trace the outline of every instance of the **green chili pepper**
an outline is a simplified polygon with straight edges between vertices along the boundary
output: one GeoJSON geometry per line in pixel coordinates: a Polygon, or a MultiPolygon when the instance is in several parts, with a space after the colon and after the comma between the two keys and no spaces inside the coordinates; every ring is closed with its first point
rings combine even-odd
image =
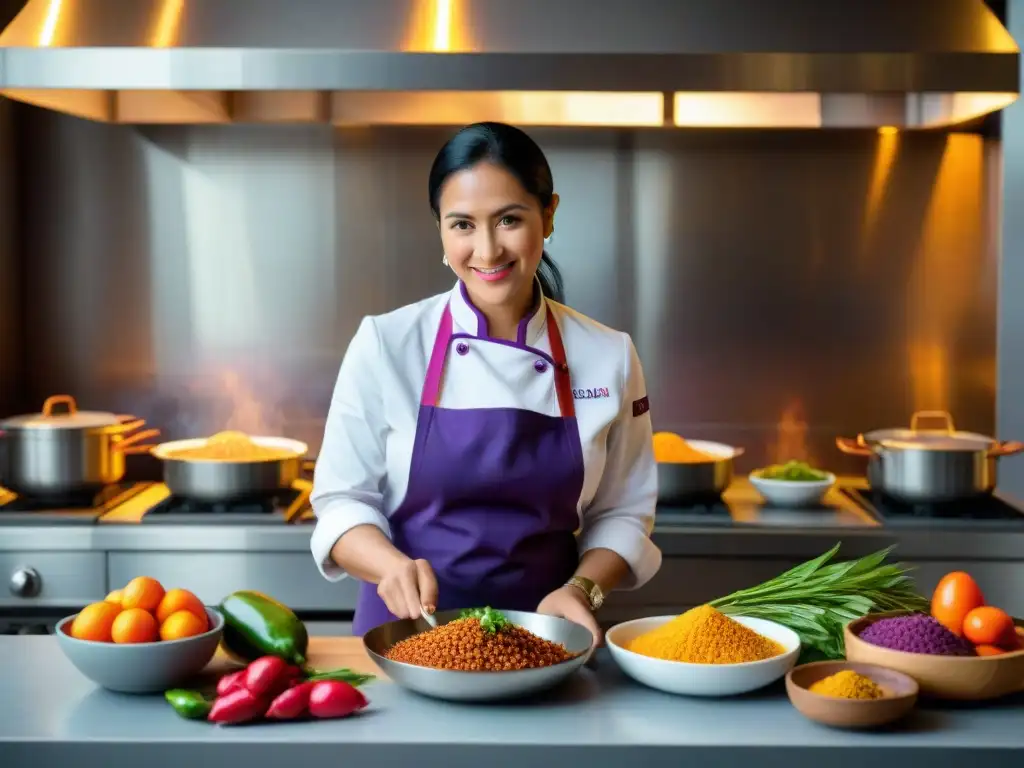
{"type": "Polygon", "coordinates": [[[165,692],[165,698],[179,715],[187,719],[198,720],[205,720],[213,706],[201,692],[182,689],[173,689],[165,692]]]}

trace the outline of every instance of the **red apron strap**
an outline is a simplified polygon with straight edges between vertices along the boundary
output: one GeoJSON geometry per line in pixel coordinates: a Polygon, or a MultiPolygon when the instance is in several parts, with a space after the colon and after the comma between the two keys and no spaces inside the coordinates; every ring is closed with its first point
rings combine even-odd
{"type": "Polygon", "coordinates": [[[421,405],[437,406],[439,402],[441,383],[443,375],[448,348],[453,332],[453,324],[450,306],[446,304],[436,336],[421,395],[421,405]]]}
{"type": "MultiPolygon", "coordinates": [[[[421,395],[421,405],[438,406],[441,386],[449,344],[453,333],[453,324],[450,306],[446,305],[438,328],[421,395]]],[[[548,306],[546,320],[549,341],[554,362],[555,385],[561,416],[567,418],[575,418],[575,410],[569,369],[566,360],[566,355],[560,331],[552,311],[548,306]]]]}
{"type": "Polygon", "coordinates": [[[560,330],[550,307],[548,305],[546,319],[549,341],[555,366],[555,385],[561,416],[565,418],[575,418],[575,412],[570,373],[567,363],[565,351],[560,330]]]}

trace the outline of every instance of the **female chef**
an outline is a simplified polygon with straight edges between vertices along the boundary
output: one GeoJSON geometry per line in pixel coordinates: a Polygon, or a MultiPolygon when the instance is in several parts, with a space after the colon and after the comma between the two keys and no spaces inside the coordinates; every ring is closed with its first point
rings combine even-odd
{"type": "Polygon", "coordinates": [[[650,415],[641,367],[631,338],[561,305],[561,276],[544,251],[559,201],[545,154],[524,132],[505,124],[480,123],[461,129],[439,152],[429,174],[429,202],[439,228],[443,255],[438,268],[450,268],[458,280],[451,291],[362,321],[342,361],[316,466],[312,502],[317,519],[310,546],[321,573],[331,581],[351,575],[362,581],[353,630],[358,636],[381,623],[434,610],[483,606],[546,613],[576,621],[602,637],[593,613],[610,590],[638,588],[659,570],[662,555],[650,540],[657,486],[650,415]]]}

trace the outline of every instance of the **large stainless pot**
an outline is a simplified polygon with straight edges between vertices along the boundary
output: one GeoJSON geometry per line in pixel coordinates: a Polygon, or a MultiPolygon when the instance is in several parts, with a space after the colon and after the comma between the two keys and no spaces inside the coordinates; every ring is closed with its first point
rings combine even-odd
{"type": "Polygon", "coordinates": [[[837,446],[844,454],[868,457],[867,478],[872,488],[896,499],[914,503],[937,503],[961,500],[991,494],[997,483],[997,459],[1024,451],[1024,443],[1013,441],[1000,441],[988,436],[956,430],[950,415],[943,411],[921,411],[912,415],[910,428],[877,430],[860,435],[856,438],[837,438],[837,446]],[[938,422],[938,427],[922,428],[921,424],[930,419],[938,422]]]}
{"type": "Polygon", "coordinates": [[[719,496],[728,488],[734,476],[734,459],[743,454],[743,449],[716,442],[697,440],[687,440],[688,445],[695,450],[713,457],[705,461],[679,463],[671,462],[661,462],[657,463],[658,481],[658,501],[664,504],[684,504],[719,496]]]}
{"type": "Polygon", "coordinates": [[[146,423],[141,419],[104,412],[78,410],[74,397],[67,395],[56,395],[45,400],[40,413],[21,415],[0,421],[0,485],[17,494],[35,497],[58,497],[90,492],[120,481],[125,473],[125,454],[150,451],[150,446],[138,445],[142,441],[160,434],[158,429],[136,431],[146,423]]]}
{"type": "Polygon", "coordinates": [[[161,444],[152,450],[152,454],[163,461],[163,480],[173,495],[208,502],[222,502],[269,495],[290,487],[302,472],[302,460],[309,448],[305,443],[291,439],[275,437],[248,437],[249,441],[265,448],[277,449],[282,454],[281,458],[248,460],[185,458],[176,454],[208,446],[211,440],[206,438],[175,441],[161,444]]]}

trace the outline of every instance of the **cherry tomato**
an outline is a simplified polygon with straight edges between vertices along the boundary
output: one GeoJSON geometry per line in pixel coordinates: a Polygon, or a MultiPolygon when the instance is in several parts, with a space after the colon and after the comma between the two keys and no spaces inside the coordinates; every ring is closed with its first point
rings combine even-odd
{"type": "Polygon", "coordinates": [[[976,645],[994,645],[1001,648],[1016,643],[1017,638],[1012,618],[1005,612],[993,606],[982,606],[970,611],[965,618],[963,624],[963,633],[968,640],[976,645]]]}
{"type": "Polygon", "coordinates": [[[931,614],[937,621],[958,636],[963,636],[963,622],[969,612],[985,605],[984,597],[979,587],[970,575],[964,572],[951,572],[941,579],[933,594],[931,604],[931,614]]]}
{"type": "Polygon", "coordinates": [[[1007,653],[1003,649],[993,645],[980,645],[975,647],[975,651],[978,656],[995,656],[1007,653]]]}

